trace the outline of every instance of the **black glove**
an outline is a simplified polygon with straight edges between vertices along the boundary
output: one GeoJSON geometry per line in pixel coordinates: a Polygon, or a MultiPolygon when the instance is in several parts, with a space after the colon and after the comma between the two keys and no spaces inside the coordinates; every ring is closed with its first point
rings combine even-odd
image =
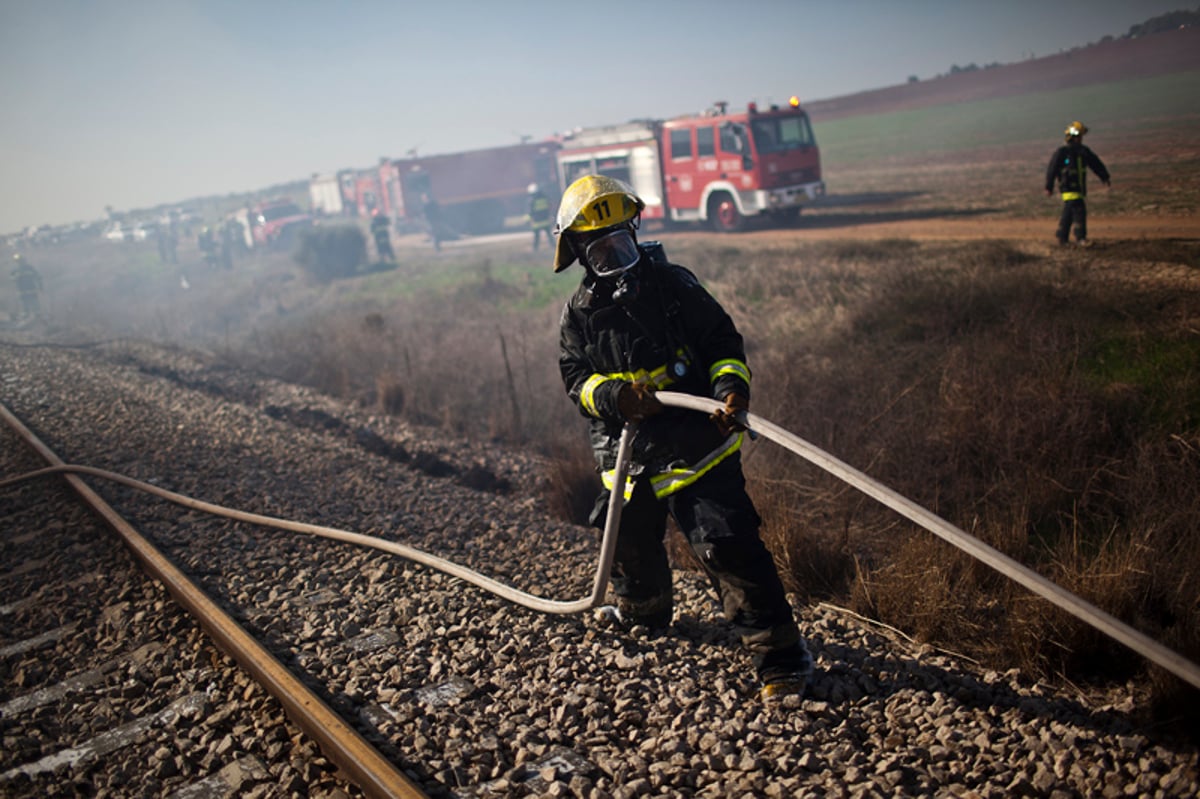
{"type": "Polygon", "coordinates": [[[661,411],[663,406],[654,395],[654,388],[641,383],[626,383],[621,386],[617,399],[619,412],[627,421],[640,421],[661,411]]]}
{"type": "Polygon", "coordinates": [[[723,436],[727,437],[733,433],[747,430],[745,421],[749,406],[749,400],[744,396],[735,392],[730,392],[725,398],[725,407],[716,411],[710,415],[710,419],[714,422],[723,436]]]}

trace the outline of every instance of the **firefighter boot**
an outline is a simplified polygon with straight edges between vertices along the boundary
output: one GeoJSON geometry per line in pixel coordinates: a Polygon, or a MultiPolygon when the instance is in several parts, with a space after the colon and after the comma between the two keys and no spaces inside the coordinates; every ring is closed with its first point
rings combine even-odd
{"type": "Polygon", "coordinates": [[[773,703],[790,696],[802,697],[813,674],[813,661],[805,645],[801,643],[795,647],[785,650],[768,653],[759,668],[760,697],[764,702],[773,703]]]}
{"type": "Polygon", "coordinates": [[[642,637],[657,637],[665,633],[670,626],[673,611],[669,595],[665,600],[659,597],[643,600],[633,600],[619,596],[615,605],[606,605],[595,608],[593,619],[601,626],[642,637]]]}

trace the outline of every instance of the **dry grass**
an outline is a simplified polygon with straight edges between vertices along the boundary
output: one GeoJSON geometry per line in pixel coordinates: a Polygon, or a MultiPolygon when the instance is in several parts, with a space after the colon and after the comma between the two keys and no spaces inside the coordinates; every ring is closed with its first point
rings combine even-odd
{"type": "MultiPolygon", "coordinates": [[[[899,249],[901,257],[887,264],[849,248],[804,260],[806,273],[792,285],[813,284],[826,259],[843,262],[829,269],[829,288],[803,296],[826,304],[821,317],[792,316],[803,336],[757,357],[758,410],[1129,623],[1197,660],[1200,559],[1194,543],[1199,517],[1200,377],[1200,281],[1193,244],[1122,245],[1080,264],[1075,255],[1035,256],[1003,243],[899,249]],[[829,295],[855,293],[841,314],[829,314],[829,295]]],[[[795,532],[769,533],[783,565],[808,591],[833,583],[836,594],[849,592],[852,607],[927,640],[1042,675],[1122,679],[1144,668],[1141,659],[1039,599],[1025,596],[998,576],[924,532],[897,525],[887,514],[846,497],[844,489],[810,480],[769,491],[776,521],[795,532]],[[852,557],[859,571],[839,585],[852,557]],[[812,542],[814,525],[823,529],[823,542],[812,542]]],[[[737,296],[776,297],[759,272],[747,285],[732,276],[729,287],[737,296]]],[[[758,474],[796,471],[779,457],[755,462],[758,474]]],[[[1156,673],[1160,699],[1174,701],[1180,685],[1156,673]]],[[[782,262],[770,265],[772,275],[787,270],[782,262]]]]}

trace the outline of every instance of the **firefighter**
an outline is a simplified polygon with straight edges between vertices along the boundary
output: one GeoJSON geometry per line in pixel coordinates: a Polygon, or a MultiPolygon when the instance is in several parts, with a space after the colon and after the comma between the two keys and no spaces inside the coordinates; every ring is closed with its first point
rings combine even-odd
{"type": "Polygon", "coordinates": [[[390,238],[390,223],[388,218],[377,209],[373,213],[370,225],[370,230],[374,240],[377,251],[379,261],[386,261],[393,262],[395,257],[390,238]]]}
{"type": "Polygon", "coordinates": [[[198,247],[202,254],[205,262],[210,267],[214,267],[218,264],[219,260],[216,237],[213,230],[209,226],[204,225],[198,237],[198,247]]]}
{"type": "Polygon", "coordinates": [[[168,259],[171,264],[178,264],[178,256],[177,252],[179,237],[179,225],[177,215],[172,215],[167,228],[167,236],[165,246],[168,259]]]}
{"type": "Polygon", "coordinates": [[[528,185],[529,203],[529,219],[533,237],[533,250],[537,252],[543,233],[548,245],[552,245],[551,227],[553,222],[549,199],[536,183],[528,185]]]}
{"type": "Polygon", "coordinates": [[[429,232],[435,251],[440,252],[443,235],[443,230],[440,206],[436,199],[429,193],[421,194],[422,210],[429,228],[429,232]]]}
{"type": "Polygon", "coordinates": [[[674,518],[718,592],[726,614],[754,659],[763,697],[803,693],[813,662],[798,628],[771,555],[759,537],[760,517],[746,491],[740,458],[750,394],[750,374],[741,337],[727,313],[686,268],[667,262],[658,243],[637,244],[636,233],[644,203],[627,184],[607,176],[586,175],[573,182],[563,195],[557,216],[554,270],[557,274],[579,259],[585,274],[561,313],[559,369],[569,397],[589,421],[591,442],[604,486],[592,512],[591,524],[603,528],[610,491],[622,492],[625,499],[612,574],[616,603],[601,616],[628,631],[640,626],[651,632],[667,629],[673,616],[672,578],[664,543],[668,515],[674,518]],[[719,399],[725,406],[709,418],[690,410],[663,407],[654,394],[659,388],[719,399]],[[625,486],[612,485],[619,437],[625,422],[639,422],[632,448],[631,475],[625,486]]]}
{"type": "Polygon", "coordinates": [[[1068,245],[1072,223],[1077,244],[1083,247],[1091,246],[1087,237],[1086,182],[1087,169],[1092,170],[1107,188],[1111,185],[1108,170],[1098,156],[1081,142],[1088,129],[1082,122],[1074,121],[1064,130],[1065,143],[1055,151],[1046,170],[1045,191],[1047,196],[1052,196],[1055,182],[1059,184],[1063,205],[1056,236],[1060,246],[1068,245]]]}
{"type": "Polygon", "coordinates": [[[23,318],[34,318],[40,313],[39,292],[44,288],[41,277],[37,271],[19,252],[13,255],[15,266],[12,273],[21,302],[23,318]]]}
{"type": "Polygon", "coordinates": [[[160,259],[160,263],[167,264],[170,260],[170,246],[168,238],[170,234],[166,225],[160,223],[156,228],[155,232],[155,236],[158,254],[160,259]]]}
{"type": "Polygon", "coordinates": [[[219,255],[218,259],[221,267],[226,270],[232,270],[234,263],[233,259],[234,239],[235,232],[232,228],[229,219],[222,223],[217,232],[219,240],[219,255]]]}

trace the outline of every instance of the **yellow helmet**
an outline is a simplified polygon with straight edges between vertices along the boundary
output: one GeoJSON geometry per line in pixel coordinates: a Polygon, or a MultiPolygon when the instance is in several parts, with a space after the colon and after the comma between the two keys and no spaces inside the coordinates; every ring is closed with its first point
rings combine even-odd
{"type": "Polygon", "coordinates": [[[577,257],[570,244],[565,242],[567,232],[589,232],[620,225],[636,218],[646,206],[629,185],[612,177],[600,175],[585,175],[572,183],[563,194],[557,216],[556,234],[558,234],[554,263],[554,272],[559,272],[571,265],[577,257]]]}
{"type": "Polygon", "coordinates": [[[1088,132],[1088,128],[1082,122],[1074,121],[1065,129],[1065,138],[1068,142],[1073,138],[1081,137],[1088,132]]]}

